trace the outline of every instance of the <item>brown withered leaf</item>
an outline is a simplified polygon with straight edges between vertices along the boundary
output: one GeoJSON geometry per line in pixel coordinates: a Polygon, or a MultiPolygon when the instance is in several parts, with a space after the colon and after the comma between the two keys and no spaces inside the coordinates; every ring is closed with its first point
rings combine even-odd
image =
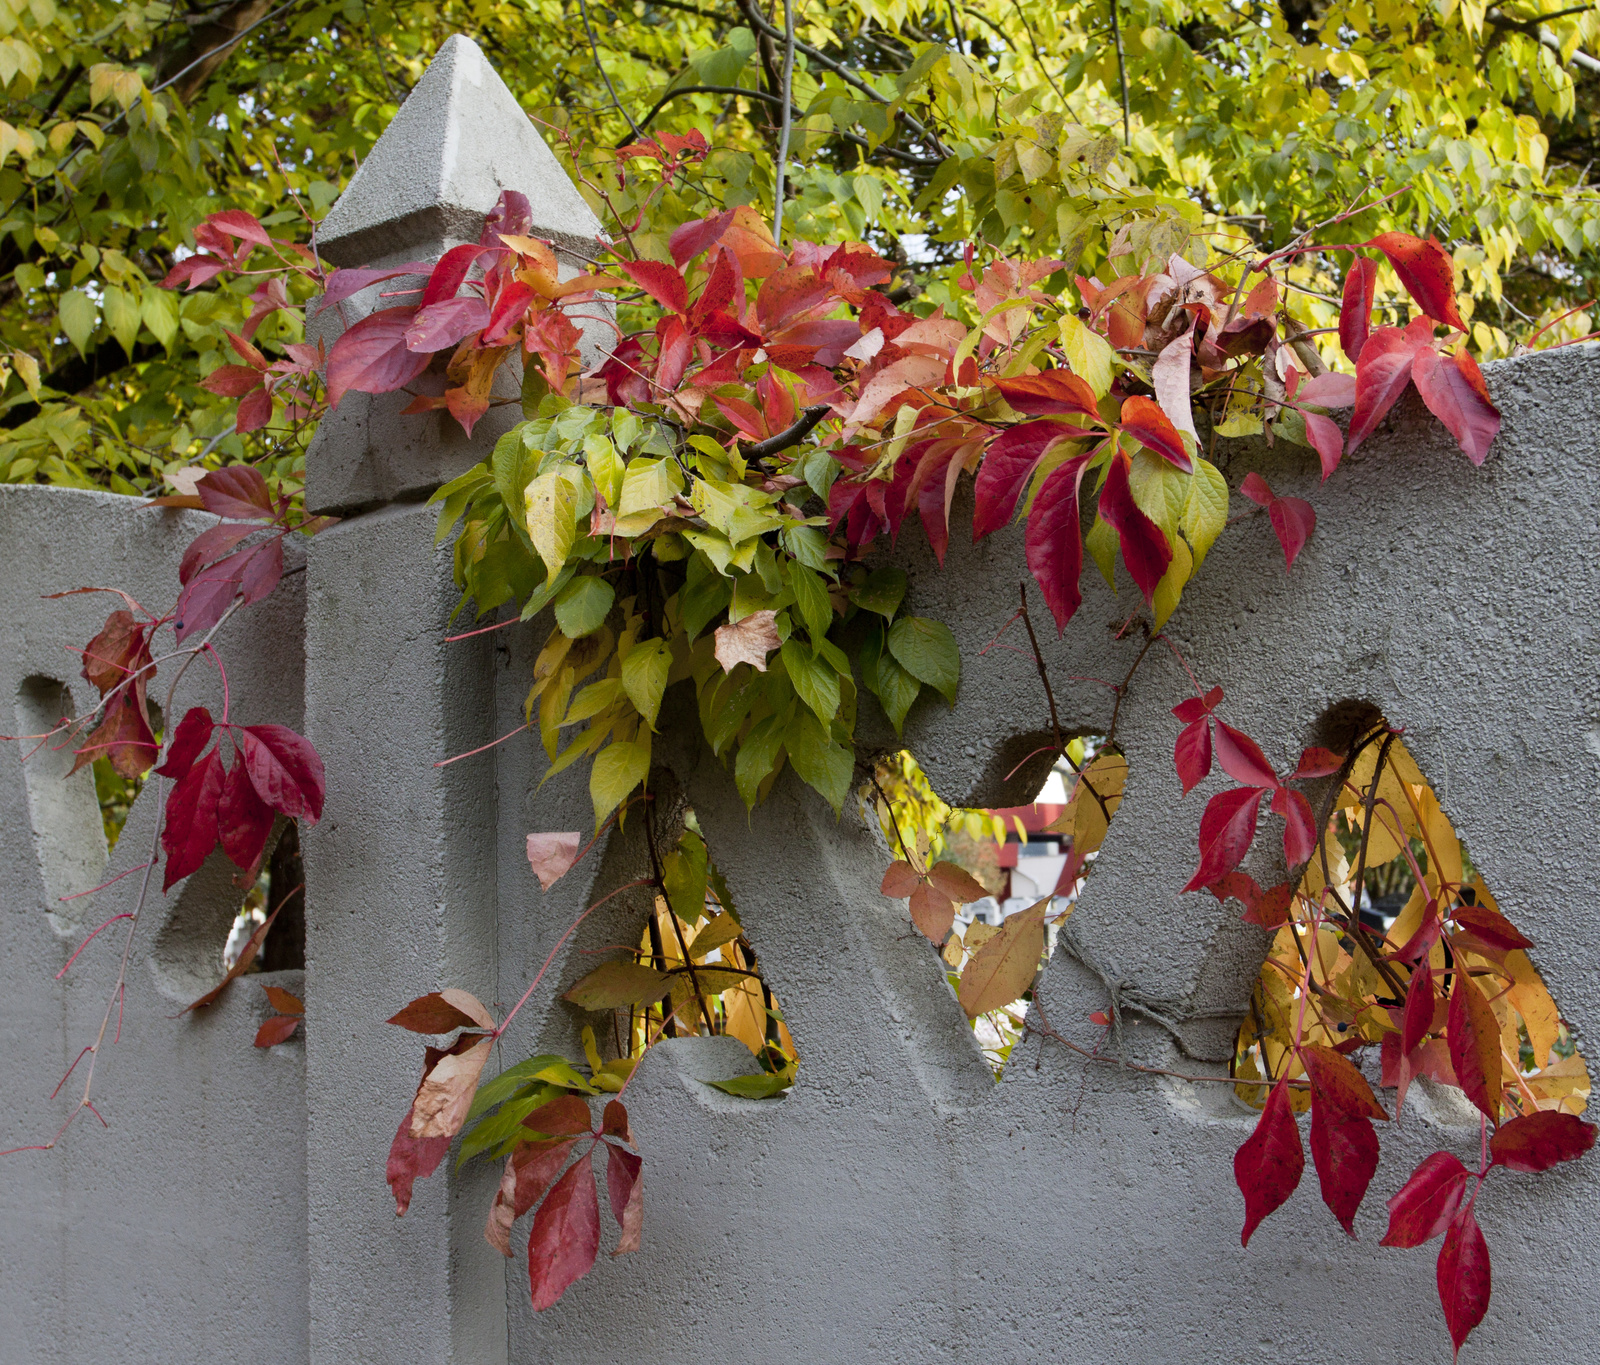
{"type": "Polygon", "coordinates": [[[292,993],[275,986],[263,986],[264,991],[272,1007],[281,1014],[292,1016],[303,1016],[305,1012],[304,1002],[292,993]]]}
{"type": "Polygon", "coordinates": [[[452,987],[439,992],[433,992],[413,1000],[387,1022],[417,1033],[435,1035],[451,1032],[458,1028],[480,1027],[493,1030],[496,1022],[482,1004],[469,993],[452,987]]]}
{"type": "Polygon", "coordinates": [[[255,958],[283,903],[277,906],[251,936],[235,962],[218,985],[186,1007],[181,1013],[186,1013],[207,1007],[214,1003],[233,980],[248,971],[255,958]]]}
{"type": "Polygon", "coordinates": [[[962,975],[957,998],[970,1019],[1007,1005],[1021,997],[1031,986],[1037,972],[1044,941],[1044,918],[1050,902],[1048,898],[1025,910],[1008,917],[995,935],[977,951],[962,975]]]}
{"type": "Polygon", "coordinates": [[[418,1139],[455,1136],[464,1123],[493,1044],[493,1037],[469,1033],[463,1035],[427,1072],[417,1092],[413,1105],[411,1136],[418,1139]]]}
{"type": "Polygon", "coordinates": [[[955,906],[952,901],[933,886],[922,882],[912,894],[909,907],[912,920],[916,927],[936,946],[942,945],[954,922],[955,906]]]}
{"type": "Polygon", "coordinates": [[[880,892],[887,897],[902,899],[912,894],[922,880],[910,863],[904,859],[898,859],[885,871],[880,892]]]}
{"type": "Polygon", "coordinates": [[[637,964],[618,961],[603,964],[584,977],[565,993],[563,998],[585,1010],[599,1011],[654,1002],[665,995],[670,985],[669,979],[655,969],[637,964]]]}
{"type": "Polygon", "coordinates": [[[544,833],[528,833],[526,846],[529,862],[544,891],[548,891],[575,863],[581,847],[581,838],[577,832],[544,833]]]}
{"type": "Polygon", "coordinates": [[[603,1111],[602,1134],[606,1136],[615,1137],[631,1146],[636,1145],[630,1129],[628,1113],[624,1105],[618,1100],[609,1100],[603,1111]]]}
{"type": "Polygon", "coordinates": [[[592,1119],[587,1103],[577,1095],[565,1095],[536,1109],[524,1118],[523,1124],[533,1132],[553,1137],[587,1133],[592,1131],[592,1119]]]}
{"type": "Polygon", "coordinates": [[[697,961],[738,938],[742,932],[742,927],[735,917],[725,912],[714,917],[703,926],[692,942],[689,953],[691,959],[697,961]]]}
{"type": "Polygon", "coordinates": [[[989,893],[979,882],[963,869],[952,862],[942,861],[930,870],[929,879],[936,888],[953,901],[964,904],[986,897],[989,893]]]}
{"type": "Polygon", "coordinates": [[[752,613],[736,623],[718,627],[715,632],[714,656],[725,672],[731,673],[738,663],[747,662],[759,671],[766,672],[768,654],[779,647],[780,643],[775,626],[776,611],[772,610],[761,610],[752,613]]]}

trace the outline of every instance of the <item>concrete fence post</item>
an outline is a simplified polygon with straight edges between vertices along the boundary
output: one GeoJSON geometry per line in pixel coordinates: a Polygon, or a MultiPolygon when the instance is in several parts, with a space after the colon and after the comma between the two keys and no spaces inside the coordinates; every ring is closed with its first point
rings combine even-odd
{"type": "MultiPolygon", "coordinates": [[[[514,403],[491,412],[470,440],[443,414],[400,417],[407,395],[351,395],[323,424],[308,455],[307,502],[346,519],[313,542],[308,583],[306,725],[329,773],[325,819],[306,839],[310,1158],[311,1358],[323,1365],[406,1361],[496,1365],[507,1353],[504,1268],[480,1232],[493,1177],[477,1169],[458,1180],[447,1162],[399,1222],[383,1178],[383,1153],[421,1070],[420,1040],[382,1022],[411,997],[448,985],[463,986],[494,1002],[496,876],[494,853],[495,792],[482,767],[438,765],[491,739],[494,637],[446,645],[447,622],[456,601],[448,550],[433,550],[434,510],[420,503],[430,490],[483,457],[520,412],[514,403]]],[[[577,269],[572,247],[590,255],[599,225],[503,83],[470,39],[450,38],[319,229],[318,249],[341,267],[428,261],[459,242],[476,240],[502,189],[518,189],[532,201],[534,234],[554,240],[567,268],[577,269]]],[[[316,320],[326,341],[366,312],[395,302],[377,297],[421,281],[401,278],[376,286],[316,320]]]]}

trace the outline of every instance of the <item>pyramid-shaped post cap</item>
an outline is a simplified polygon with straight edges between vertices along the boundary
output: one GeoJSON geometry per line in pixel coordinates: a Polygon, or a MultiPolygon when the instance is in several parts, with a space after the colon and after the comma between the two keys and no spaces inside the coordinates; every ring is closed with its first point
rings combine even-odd
{"type": "Polygon", "coordinates": [[[483,220],[504,189],[521,191],[533,207],[533,233],[589,255],[600,225],[498,74],[472,39],[458,34],[448,39],[319,228],[316,243],[326,259],[342,268],[378,263],[421,247],[477,240],[483,220]]]}

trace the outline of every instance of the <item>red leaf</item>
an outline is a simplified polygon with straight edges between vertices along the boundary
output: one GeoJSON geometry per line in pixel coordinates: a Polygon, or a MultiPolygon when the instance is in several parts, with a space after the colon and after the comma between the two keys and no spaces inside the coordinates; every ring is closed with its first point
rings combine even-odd
{"type": "Polygon", "coordinates": [[[419,303],[420,309],[427,310],[430,306],[454,299],[472,267],[485,250],[480,244],[463,244],[450,249],[443,254],[430,272],[419,303]]]}
{"type": "Polygon", "coordinates": [[[1159,404],[1147,397],[1133,396],[1124,401],[1121,412],[1120,422],[1124,431],[1131,435],[1141,444],[1164,458],[1184,473],[1193,473],[1193,461],[1176,426],[1172,423],[1159,404]]]}
{"type": "Polygon", "coordinates": [[[312,302],[307,316],[313,316],[327,307],[344,300],[372,285],[403,276],[428,274],[434,267],[427,262],[409,262],[398,266],[379,269],[337,269],[329,276],[325,292],[312,302]]]}
{"type": "Polygon", "coordinates": [[[1489,946],[1502,952],[1533,947],[1533,943],[1523,935],[1499,912],[1484,906],[1461,906],[1452,912],[1452,920],[1489,946]]]}
{"type": "Polygon", "coordinates": [[[1185,892],[1195,891],[1210,885],[1234,870],[1247,852],[1255,834],[1260,802],[1265,794],[1263,788],[1241,787],[1220,793],[1211,798],[1200,822],[1199,845],[1201,853],[1200,865],[1190,882],[1184,888],[1185,892]]]}
{"type": "Polygon", "coordinates": [[[249,779],[242,756],[236,755],[235,762],[225,778],[218,804],[218,832],[224,852],[240,869],[248,871],[258,866],[273,825],[274,813],[261,801],[249,779]]]}
{"type": "Polygon", "coordinates": [[[509,1235],[512,1224],[537,1204],[560,1173],[577,1139],[573,1138],[553,1143],[530,1143],[517,1148],[507,1159],[500,1186],[487,1219],[485,1230],[486,1239],[508,1258],[512,1256],[509,1235]]]}
{"type": "Polygon", "coordinates": [[[1499,1128],[1489,1143],[1494,1163],[1519,1172],[1536,1173],[1549,1169],[1559,1163],[1577,1159],[1595,1146],[1597,1127],[1580,1121],[1575,1115],[1550,1111],[1538,1111],[1514,1119],[1499,1128]]]}
{"type": "Polygon", "coordinates": [[[441,992],[432,992],[413,1000],[387,1022],[421,1034],[435,1035],[449,1033],[458,1028],[494,1027],[493,1019],[478,1001],[468,993],[451,988],[441,992]]]}
{"type": "Polygon", "coordinates": [[[187,712],[177,726],[168,747],[166,761],[157,771],[160,775],[176,781],[182,779],[189,771],[197,757],[209,742],[214,728],[214,722],[206,707],[194,707],[187,712]]]}
{"type": "Polygon", "coordinates": [[[201,568],[217,561],[231,552],[242,542],[261,530],[260,526],[248,523],[228,522],[211,528],[200,535],[186,548],[179,567],[179,582],[186,585],[201,568]]]}
{"type": "Polygon", "coordinates": [[[1281,1079],[1274,1087],[1253,1133],[1239,1148],[1234,1159],[1234,1171],[1237,1184],[1245,1200],[1246,1212],[1241,1241],[1244,1246],[1261,1222],[1284,1203],[1297,1187],[1304,1169],[1304,1154],[1297,1125],[1290,1107],[1287,1082],[1281,1079]]]}
{"type": "Polygon", "coordinates": [[[1356,397],[1347,439],[1347,450],[1353,452],[1377,427],[1401,395],[1410,379],[1413,362],[1418,351],[1428,343],[1413,336],[1410,326],[1403,333],[1399,328],[1386,327],[1375,330],[1367,340],[1357,364],[1356,397]]]}
{"type": "Polygon", "coordinates": [[[407,349],[415,353],[434,352],[455,346],[464,338],[485,328],[490,320],[489,304],[479,296],[469,294],[445,299],[426,305],[417,311],[404,331],[404,341],[407,349]]]}
{"type": "Polygon", "coordinates": [[[298,1017],[277,1015],[266,1019],[260,1026],[255,1037],[253,1045],[258,1048],[268,1048],[284,1042],[295,1033],[301,1021],[298,1017]]]}
{"type": "Polygon", "coordinates": [[[395,1196],[397,1216],[403,1216],[411,1202],[414,1180],[431,1176],[447,1152],[452,1140],[449,1136],[417,1139],[410,1136],[414,1111],[408,1107],[392,1143],[386,1166],[386,1179],[395,1196]]]}
{"type": "Polygon", "coordinates": [[[720,240],[733,218],[734,210],[730,209],[703,219],[696,220],[683,224],[673,231],[669,240],[669,250],[676,264],[681,268],[690,260],[720,240]]]}
{"type": "Polygon", "coordinates": [[[1374,296],[1377,271],[1377,263],[1368,257],[1354,257],[1344,282],[1339,324],[1340,343],[1347,357],[1353,362],[1357,362],[1368,336],[1374,296]]]}
{"type": "Polygon", "coordinates": [[[238,520],[274,520],[277,515],[268,486],[259,471],[248,465],[234,465],[212,471],[197,481],[195,487],[205,509],[220,517],[238,520]]]}
{"type": "Polygon", "coordinates": [[[258,220],[244,210],[230,209],[211,214],[204,222],[230,236],[264,246],[271,247],[271,238],[258,220]]]}
{"type": "Polygon", "coordinates": [[[148,628],[146,623],[137,623],[129,610],[117,609],[110,614],[101,630],[85,648],[82,676],[96,687],[103,696],[124,681],[128,675],[150,661],[146,637],[148,628]]]}
{"type": "MultiPolygon", "coordinates": [[[[739,328],[736,318],[729,315],[730,307],[736,315],[742,315],[745,301],[743,279],[736,256],[732,251],[722,250],[717,253],[708,278],[693,306],[692,315],[698,327],[706,320],[715,317],[727,317],[735,328],[739,328]]],[[[760,340],[752,335],[751,340],[760,340]]]]}
{"type": "Polygon", "coordinates": [[[884,896],[899,899],[907,898],[921,883],[921,878],[906,860],[900,859],[892,863],[884,874],[880,890],[884,896]]]}
{"type": "Polygon", "coordinates": [[[1492,1122],[1499,1122],[1502,1087],[1501,1045],[1499,1025],[1491,1007],[1468,973],[1457,965],[1450,997],[1447,1027],[1450,1056],[1460,1085],[1467,1096],[1492,1122]]]}
{"type": "Polygon", "coordinates": [[[490,319],[483,332],[481,344],[487,347],[492,347],[508,344],[510,331],[525,317],[534,298],[534,291],[530,286],[520,281],[513,281],[500,290],[494,299],[490,319]]]}
{"type": "Polygon", "coordinates": [[[281,578],[283,569],[282,535],[239,551],[201,570],[183,589],[174,608],[174,638],[180,643],[193,634],[206,632],[218,623],[236,596],[243,594],[246,604],[258,600],[271,592],[281,578]]]}
{"type": "Polygon", "coordinates": [[[146,711],[145,679],[141,679],[116,695],[106,706],[103,720],[78,751],[72,772],[104,756],[118,774],[128,778],[136,778],[147,771],[159,754],[146,711]]]}
{"type": "Polygon", "coordinates": [[[1082,558],[1079,500],[1081,482],[1089,457],[1079,456],[1064,463],[1045,478],[1030,514],[1025,537],[1026,561],[1058,626],[1059,635],[1081,604],[1080,578],[1082,558]]]}
{"type": "Polygon", "coordinates": [[[1309,503],[1299,498],[1279,496],[1273,492],[1267,482],[1259,473],[1251,472],[1241,484],[1240,492],[1254,502],[1267,508],[1272,526],[1286,557],[1286,569],[1292,569],[1293,562],[1315,528],[1316,519],[1314,510],[1309,503]]]}
{"type": "Polygon", "coordinates": [[[1427,316],[1458,331],[1467,330],[1457,309],[1452,259],[1435,238],[1422,239],[1400,232],[1388,232],[1375,237],[1365,244],[1382,250],[1407,291],[1427,316]]]}
{"type": "Polygon", "coordinates": [[[533,1309],[541,1311],[555,1305],[569,1286],[591,1270],[599,1247],[599,1219],[597,1190],[590,1161],[581,1158],[560,1178],[535,1215],[528,1246],[530,1285],[533,1309]]]}
{"type": "Polygon", "coordinates": [[[220,396],[238,398],[259,386],[263,380],[263,373],[248,366],[224,365],[214,370],[200,381],[200,387],[220,396]]]}
{"type": "Polygon", "coordinates": [[[1425,404],[1443,422],[1475,467],[1482,464],[1501,424],[1500,413],[1490,400],[1480,369],[1466,350],[1458,351],[1452,359],[1443,358],[1431,346],[1419,349],[1412,368],[1412,378],[1425,404]]]}
{"type": "Polygon", "coordinates": [[[163,887],[164,891],[199,868],[218,843],[218,805],[224,778],[223,764],[218,749],[212,749],[176,784],[167,802],[166,817],[161,839],[168,856],[163,887]]]}
{"type": "Polygon", "coordinates": [[[655,372],[655,381],[658,388],[670,392],[676,389],[693,354],[691,338],[681,318],[675,314],[663,318],[657,325],[658,354],[655,372]]]}
{"type": "Polygon", "coordinates": [[[1308,411],[1302,411],[1308,439],[1318,453],[1324,481],[1339,466],[1344,449],[1344,434],[1331,418],[1308,411]]]}
{"type": "Polygon", "coordinates": [[[613,1257],[639,1249],[642,1226],[642,1159],[634,1154],[607,1143],[607,1183],[610,1206],[621,1230],[618,1244],[612,1253],[613,1257]]]}
{"type": "Polygon", "coordinates": [[[1187,698],[1172,709],[1172,715],[1186,723],[1190,723],[1210,714],[1224,697],[1222,687],[1213,687],[1202,697],[1187,698]]]}
{"type": "Polygon", "coordinates": [[[271,808],[289,817],[314,823],[320,819],[324,798],[324,773],[322,760],[308,740],[282,725],[258,725],[243,728],[239,735],[251,779],[263,801],[271,808]]]}
{"type": "Polygon", "coordinates": [[[186,282],[190,291],[209,281],[230,268],[226,262],[210,255],[196,254],[176,263],[159,284],[161,288],[174,289],[186,282]]]}
{"type": "Polygon", "coordinates": [[[1218,760],[1225,771],[1237,781],[1253,787],[1274,788],[1279,785],[1276,774],[1260,748],[1244,733],[1217,718],[1216,752],[1218,760]]]}
{"type": "Polygon", "coordinates": [[[1246,873],[1235,871],[1224,875],[1206,887],[1222,904],[1229,898],[1236,899],[1249,910],[1257,901],[1262,894],[1260,886],[1246,873]]]}
{"type": "Polygon", "coordinates": [[[975,541],[999,529],[1009,521],[1028,481],[1040,460],[1055,444],[1081,434],[1077,429],[1058,422],[1044,420],[1014,426],[1001,433],[989,446],[977,473],[974,490],[975,504],[973,531],[975,541]]]}
{"type": "Polygon", "coordinates": [[[1298,1051],[1312,1086],[1314,1100],[1320,1098],[1329,1108],[1331,1114],[1342,1119],[1366,1118],[1387,1120],[1389,1116],[1378,1101],[1365,1077],[1348,1059],[1331,1047],[1305,1044],[1298,1051]]]}
{"type": "Polygon", "coordinates": [[[619,268],[664,309],[672,313],[686,313],[688,306],[687,287],[683,276],[670,265],[650,260],[619,261],[619,268]]]}
{"type": "Polygon", "coordinates": [[[950,932],[955,916],[955,904],[930,884],[922,882],[912,891],[909,903],[909,913],[916,928],[937,947],[944,943],[950,932]]]}
{"type": "Polygon", "coordinates": [[[1377,1167],[1380,1143],[1370,1120],[1364,1117],[1347,1117],[1314,1089],[1309,1143],[1323,1199],[1350,1237],[1354,1238],[1353,1220],[1377,1167]]]}
{"type": "Polygon", "coordinates": [[[1451,1220],[1437,1263],[1437,1283],[1441,1304],[1456,1356],[1470,1334],[1483,1319],[1490,1299],[1492,1275],[1487,1245],[1469,1203],[1451,1220]]]}
{"type": "Polygon", "coordinates": [[[995,384],[1006,401],[1015,411],[1026,416],[1040,417],[1075,413],[1089,417],[1092,421],[1099,422],[1100,416],[1095,395],[1091,387],[1081,378],[1065,370],[1055,369],[1031,376],[996,380],[995,384]]]}
{"type": "Polygon", "coordinates": [[[1443,1233],[1456,1211],[1469,1177],[1467,1169],[1455,1156],[1447,1152],[1436,1152],[1423,1160],[1400,1190],[1386,1202],[1391,1218],[1381,1246],[1413,1249],[1443,1233]]]}
{"type": "Polygon", "coordinates": [[[339,337],[329,353],[326,373],[329,409],[337,409],[345,393],[352,390],[375,394],[401,389],[422,373],[431,360],[431,355],[411,351],[406,345],[406,333],[415,315],[415,308],[401,306],[380,310],[357,322],[339,337]]]}
{"type": "Polygon", "coordinates": [[[1420,1046],[1432,1028],[1436,1001],[1431,968],[1425,961],[1413,974],[1410,980],[1401,1028],[1401,1054],[1410,1054],[1420,1046]]]}
{"type": "Polygon", "coordinates": [[[1356,384],[1354,375],[1338,371],[1326,371],[1320,375],[1311,377],[1300,384],[1294,395],[1299,401],[1327,408],[1347,408],[1353,406],[1355,400],[1356,384]]]}
{"type": "Polygon", "coordinates": [[[1212,746],[1209,719],[1203,715],[1180,730],[1175,746],[1174,761],[1185,795],[1209,775],[1212,762],[1212,746]]]}
{"type": "Polygon", "coordinates": [[[1304,750],[1296,769],[1291,776],[1295,779],[1308,779],[1330,776],[1338,772],[1345,762],[1342,756],[1326,748],[1314,746],[1304,750]]]}
{"type": "MultiPolygon", "coordinates": [[[[1242,920],[1268,930],[1275,930],[1288,922],[1290,905],[1293,898],[1293,886],[1288,882],[1283,882],[1260,893],[1253,903],[1249,903],[1242,920]]],[[[1235,876],[1244,874],[1229,874],[1235,876]]]]}
{"type": "Polygon", "coordinates": [[[1118,532],[1124,562],[1148,604],[1171,560],[1171,550],[1164,534],[1137,506],[1132,496],[1129,482],[1130,460],[1125,452],[1115,452],[1112,458],[1098,504],[1099,515],[1118,532]]]}
{"type": "Polygon", "coordinates": [[[1286,865],[1292,868],[1308,861],[1317,847],[1315,820],[1308,800],[1303,794],[1286,787],[1279,787],[1274,793],[1271,810],[1285,819],[1283,842],[1286,865]]]}

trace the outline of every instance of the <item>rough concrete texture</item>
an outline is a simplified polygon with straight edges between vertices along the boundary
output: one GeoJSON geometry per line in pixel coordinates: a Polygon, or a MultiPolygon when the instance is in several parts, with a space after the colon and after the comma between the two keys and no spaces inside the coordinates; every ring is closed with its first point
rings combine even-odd
{"type": "MultiPolygon", "coordinates": [[[[515,99],[474,42],[458,34],[447,41],[322,223],[315,239],[322,256],[337,265],[385,267],[435,260],[452,246],[478,240],[485,216],[505,189],[525,193],[534,207],[532,233],[555,244],[563,279],[581,272],[595,256],[600,225],[515,99]]],[[[493,396],[505,405],[492,408],[469,438],[446,412],[401,417],[410,395],[349,393],[318,431],[308,456],[307,503],[316,512],[342,513],[420,497],[488,455],[498,437],[519,419],[520,361],[514,358],[497,376],[493,396]]],[[[307,339],[331,347],[343,330],[376,309],[414,302],[423,277],[386,280],[313,317],[307,339]]],[[[586,367],[597,363],[615,342],[610,306],[596,302],[573,316],[583,335],[581,353],[586,367]]],[[[420,392],[443,393],[446,351],[412,387],[420,392]]]]}
{"type": "MultiPolygon", "coordinates": [[[[110,1131],[82,1112],[57,1149],[0,1157],[0,1360],[15,1365],[224,1360],[290,1365],[307,1360],[305,1120],[302,1040],[259,1051],[251,1043],[267,1008],[262,983],[302,990],[299,971],[257,975],[235,985],[210,1010],[178,1018],[179,1011],[222,978],[222,947],[243,895],[220,853],[166,897],[156,876],[137,931],[118,1043],[115,1012],[96,1073],[93,1098],[110,1131]]],[[[48,1142],[81,1094],[87,1058],[53,1101],[49,1096],[82,1048],[94,1040],[115,984],[125,925],[111,925],[59,981],[53,979],[92,927],[136,904],[141,876],[137,871],[94,895],[62,902],[146,861],[156,831],[155,783],[139,796],[109,860],[91,773],[65,778],[72,756],[21,741],[0,769],[0,1036],[8,1101],[0,1118],[0,1149],[48,1142]]],[[[100,593],[44,602],[41,595],[91,584],[117,584],[151,607],[173,601],[182,549],[213,518],[158,510],[116,495],[11,485],[0,489],[0,541],[8,567],[0,580],[0,685],[7,700],[0,731],[38,733],[68,711],[81,714],[97,699],[73,653],[95,635],[118,599],[100,593]]],[[[229,669],[233,719],[301,725],[304,576],[292,573],[271,597],[223,627],[216,644],[229,669]]],[[[185,679],[175,709],[200,704],[222,714],[216,671],[197,665],[185,679]]],[[[162,666],[150,695],[164,704],[175,669],[162,666]]]]}

